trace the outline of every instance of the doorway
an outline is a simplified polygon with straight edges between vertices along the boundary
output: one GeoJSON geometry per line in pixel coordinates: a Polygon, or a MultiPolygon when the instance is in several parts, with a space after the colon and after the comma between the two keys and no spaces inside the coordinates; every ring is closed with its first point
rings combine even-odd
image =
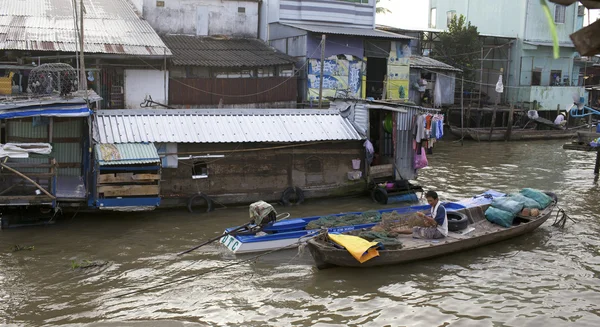
{"type": "Polygon", "coordinates": [[[387,58],[368,57],[367,60],[366,79],[367,77],[366,88],[366,96],[367,98],[371,97],[377,100],[383,100],[384,83],[385,77],[387,74],[387,58]]]}

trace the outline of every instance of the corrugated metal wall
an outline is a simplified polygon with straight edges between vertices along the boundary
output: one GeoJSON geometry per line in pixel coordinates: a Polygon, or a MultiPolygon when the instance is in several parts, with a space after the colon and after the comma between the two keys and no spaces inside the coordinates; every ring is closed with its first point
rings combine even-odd
{"type": "Polygon", "coordinates": [[[82,172],[81,169],[82,158],[83,124],[84,120],[81,118],[76,118],[65,120],[55,118],[53,129],[53,142],[53,154],[59,165],[58,176],[81,176],[82,172]]]}
{"type": "MultiPolygon", "coordinates": [[[[53,118],[53,148],[51,156],[55,158],[59,164],[58,176],[81,176],[82,154],[83,128],[84,118],[53,118]]],[[[49,143],[49,126],[50,118],[46,117],[34,117],[36,118],[12,119],[7,121],[7,142],[18,143],[49,143]]],[[[49,158],[35,158],[23,159],[22,161],[34,164],[49,163],[49,158]]],[[[24,168],[19,171],[26,172],[48,172],[47,168],[24,168]]]]}
{"type": "Polygon", "coordinates": [[[439,110],[413,106],[400,106],[407,111],[407,114],[397,114],[397,128],[398,128],[396,148],[395,161],[397,172],[402,179],[412,180],[417,177],[417,171],[413,168],[414,164],[414,155],[413,144],[414,138],[412,129],[415,116],[428,112],[434,114],[439,112],[439,110]]]}

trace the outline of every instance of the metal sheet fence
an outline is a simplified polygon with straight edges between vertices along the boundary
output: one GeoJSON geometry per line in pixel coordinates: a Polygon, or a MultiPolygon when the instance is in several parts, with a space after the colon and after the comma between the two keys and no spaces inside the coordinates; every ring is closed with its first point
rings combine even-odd
{"type": "Polygon", "coordinates": [[[223,104],[235,104],[266,103],[297,100],[297,81],[296,77],[267,77],[263,78],[192,78],[172,79],[169,84],[169,104],[174,105],[218,105],[222,98],[223,104]]]}

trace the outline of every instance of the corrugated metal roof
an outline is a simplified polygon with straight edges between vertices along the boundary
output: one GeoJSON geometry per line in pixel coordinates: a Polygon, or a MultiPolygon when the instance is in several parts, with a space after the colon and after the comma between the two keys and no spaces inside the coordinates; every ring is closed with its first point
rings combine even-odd
{"type": "Polygon", "coordinates": [[[452,66],[431,58],[430,57],[416,56],[410,56],[410,68],[417,68],[432,69],[446,71],[462,72],[463,71],[452,66]]]}
{"type": "MultiPolygon", "coordinates": [[[[525,40],[524,43],[526,44],[538,46],[545,46],[552,47],[553,45],[552,41],[543,41],[529,40],[525,40]]],[[[571,42],[559,42],[559,46],[562,47],[568,47],[573,48],[576,46],[571,42]]]]}
{"type": "Polygon", "coordinates": [[[209,67],[263,67],[290,64],[296,62],[295,58],[278,51],[259,40],[234,38],[228,39],[218,39],[210,37],[202,37],[183,35],[168,35],[162,37],[164,42],[173,51],[172,64],[177,65],[202,66],[209,67]]]}
{"type": "Polygon", "coordinates": [[[345,35],[356,36],[377,37],[381,38],[398,39],[413,39],[415,38],[403,35],[375,29],[357,28],[353,27],[339,26],[317,25],[309,24],[299,24],[279,23],[282,25],[291,27],[316,33],[345,35]]]}
{"type": "MultiPolygon", "coordinates": [[[[77,38],[74,29],[74,14],[72,0],[0,0],[0,49],[54,51],[74,52],[77,48],[77,38]]],[[[171,53],[149,23],[138,16],[128,0],[84,0],[84,30],[85,52],[92,53],[100,53],[156,56],[170,55],[171,53]]]]}
{"type": "Polygon", "coordinates": [[[339,111],[327,110],[293,110],[279,109],[271,110],[225,109],[209,110],[196,109],[192,110],[102,110],[97,112],[95,137],[102,143],[135,143],[139,142],[176,143],[225,143],[270,142],[286,143],[320,141],[349,140],[362,140],[361,136],[347,119],[340,116],[339,111]]]}
{"type": "Polygon", "coordinates": [[[98,161],[101,166],[112,165],[127,165],[153,163],[158,163],[160,160],[156,147],[151,143],[125,143],[123,144],[99,144],[95,145],[96,156],[98,161]]]}

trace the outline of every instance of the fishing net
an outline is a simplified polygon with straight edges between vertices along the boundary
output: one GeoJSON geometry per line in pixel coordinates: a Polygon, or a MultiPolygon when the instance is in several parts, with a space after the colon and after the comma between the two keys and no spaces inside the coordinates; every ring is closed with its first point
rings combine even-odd
{"type": "Polygon", "coordinates": [[[381,217],[382,217],[380,213],[376,211],[367,211],[361,214],[350,214],[339,216],[334,216],[334,215],[322,217],[307,224],[306,229],[311,230],[311,229],[328,228],[347,226],[381,222],[381,217]]]}
{"type": "Polygon", "coordinates": [[[358,236],[366,240],[381,243],[386,249],[398,249],[402,248],[402,244],[398,237],[401,234],[405,234],[412,231],[412,227],[428,227],[425,220],[415,212],[405,213],[401,214],[396,211],[380,214],[375,211],[371,212],[366,212],[360,215],[328,216],[312,222],[307,227],[307,229],[314,229],[323,227],[328,228],[362,224],[369,223],[378,223],[370,229],[357,230],[346,233],[348,234],[358,236]]]}

